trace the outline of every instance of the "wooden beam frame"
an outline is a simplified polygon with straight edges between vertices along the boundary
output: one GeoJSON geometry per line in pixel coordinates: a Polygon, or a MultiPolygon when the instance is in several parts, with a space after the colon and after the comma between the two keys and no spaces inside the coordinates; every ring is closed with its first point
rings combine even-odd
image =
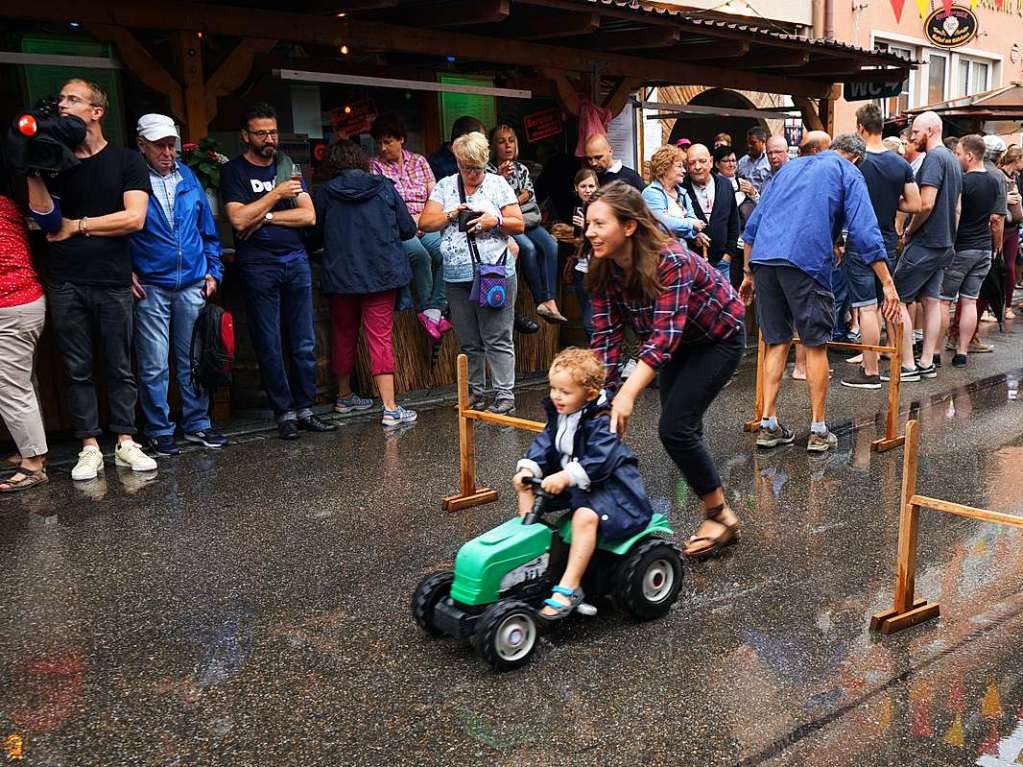
{"type": "Polygon", "coordinates": [[[459,2],[451,3],[437,7],[429,12],[429,18],[431,25],[446,27],[453,27],[502,22],[510,16],[510,0],[459,0],[459,2]]]}
{"type": "Polygon", "coordinates": [[[738,59],[733,62],[736,67],[743,69],[793,67],[803,67],[809,64],[811,55],[807,52],[779,50],[770,52],[760,52],[738,59]]]}
{"type": "Polygon", "coordinates": [[[83,23],[112,24],[116,26],[169,30],[183,29],[197,32],[336,45],[344,43],[361,47],[440,56],[454,55],[492,64],[519,65],[587,72],[598,62],[603,76],[633,77],[647,81],[746,89],[819,98],[829,92],[830,83],[801,78],[727,70],[719,66],[694,64],[669,58],[651,59],[604,52],[579,51],[515,40],[500,40],[476,35],[363,21],[349,18],[340,19],[267,11],[253,13],[247,9],[158,0],[142,4],[119,0],[84,5],[76,0],[50,0],[45,3],[11,0],[4,9],[8,17],[56,21],[77,18],[83,23]]]}
{"type": "Polygon", "coordinates": [[[590,35],[598,30],[600,25],[600,15],[596,13],[568,13],[561,11],[528,12],[524,15],[520,10],[513,14],[510,21],[500,27],[500,35],[511,40],[532,40],[590,35]]]}
{"type": "Polygon", "coordinates": [[[270,52],[276,44],[275,40],[260,38],[244,38],[232,51],[208,80],[206,84],[206,112],[208,120],[212,121],[218,112],[218,99],[232,94],[244,83],[252,69],[256,56],[270,52]]]}
{"type": "MultiPolygon", "coordinates": [[[[597,32],[578,42],[585,42],[590,50],[609,51],[626,51],[664,48],[676,46],[682,37],[678,29],[655,27],[648,29],[628,32],[624,31],[611,31],[597,32]]],[[[555,44],[555,40],[550,43],[555,44]]]]}
{"type": "Polygon", "coordinates": [[[751,44],[747,42],[728,41],[726,42],[719,41],[712,43],[703,43],[678,46],[672,50],[672,57],[680,61],[696,61],[740,58],[746,56],[751,48],[751,44]]]}
{"type": "Polygon", "coordinates": [[[179,122],[185,123],[187,116],[183,90],[180,84],[146,49],[127,29],[117,25],[100,23],[85,23],[86,29],[95,37],[114,44],[119,55],[133,75],[154,91],[167,94],[172,114],[179,122]]]}

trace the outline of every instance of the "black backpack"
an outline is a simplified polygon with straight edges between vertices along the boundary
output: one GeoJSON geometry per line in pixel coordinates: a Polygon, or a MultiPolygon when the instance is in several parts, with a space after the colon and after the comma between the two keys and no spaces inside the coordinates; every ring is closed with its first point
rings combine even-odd
{"type": "Polygon", "coordinates": [[[210,393],[231,382],[231,367],[235,352],[235,341],[232,314],[215,304],[208,303],[201,309],[194,325],[190,348],[191,384],[200,392],[204,390],[210,393]]]}

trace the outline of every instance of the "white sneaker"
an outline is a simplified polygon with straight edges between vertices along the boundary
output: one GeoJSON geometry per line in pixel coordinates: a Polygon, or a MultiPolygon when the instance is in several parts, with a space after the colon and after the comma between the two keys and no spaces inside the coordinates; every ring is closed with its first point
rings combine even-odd
{"type": "Polygon", "coordinates": [[[157,462],[152,458],[144,453],[140,445],[130,440],[118,444],[115,450],[115,464],[119,467],[131,468],[134,472],[142,472],[153,471],[157,469],[157,462]]]}
{"type": "Polygon", "coordinates": [[[78,481],[91,480],[96,478],[98,473],[104,469],[104,461],[102,453],[98,447],[90,445],[84,447],[78,455],[79,460],[71,472],[71,476],[73,480],[78,481]]]}

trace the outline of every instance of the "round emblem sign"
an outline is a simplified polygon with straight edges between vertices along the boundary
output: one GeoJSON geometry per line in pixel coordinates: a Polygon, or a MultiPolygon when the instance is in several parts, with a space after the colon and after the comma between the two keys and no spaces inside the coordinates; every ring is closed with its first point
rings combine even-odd
{"type": "Polygon", "coordinates": [[[939,48],[955,48],[966,44],[977,34],[978,26],[977,16],[968,8],[963,6],[953,5],[950,12],[946,14],[943,8],[936,9],[928,16],[925,22],[925,33],[930,42],[939,48]]]}

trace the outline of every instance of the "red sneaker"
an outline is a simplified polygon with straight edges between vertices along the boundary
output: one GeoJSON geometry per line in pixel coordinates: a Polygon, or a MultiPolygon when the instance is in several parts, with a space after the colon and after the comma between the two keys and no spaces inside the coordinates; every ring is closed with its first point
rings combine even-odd
{"type": "Polygon", "coordinates": [[[442,340],[442,333],[438,324],[432,320],[423,312],[419,312],[417,315],[418,320],[426,332],[433,340],[438,342],[442,340]]]}
{"type": "Polygon", "coordinates": [[[440,332],[443,334],[449,332],[454,328],[448,319],[442,316],[437,324],[440,332]]]}

